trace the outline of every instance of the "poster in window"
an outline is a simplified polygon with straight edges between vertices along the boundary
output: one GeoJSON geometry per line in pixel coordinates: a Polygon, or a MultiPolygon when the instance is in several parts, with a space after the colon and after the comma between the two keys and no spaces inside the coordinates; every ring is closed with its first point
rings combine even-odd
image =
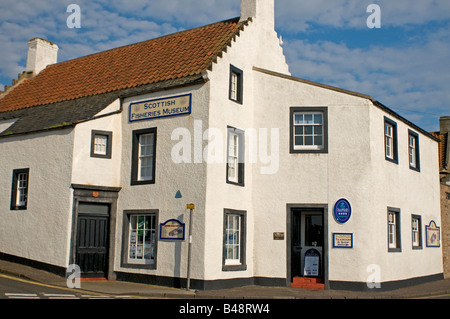
{"type": "Polygon", "coordinates": [[[441,228],[436,225],[435,221],[432,220],[428,226],[426,226],[426,246],[429,247],[440,247],[440,229],[441,228]]]}
{"type": "Polygon", "coordinates": [[[160,224],[160,240],[179,240],[183,241],[185,238],[185,224],[182,223],[178,220],[172,219],[170,220],[169,220],[164,223],[160,224]]]}

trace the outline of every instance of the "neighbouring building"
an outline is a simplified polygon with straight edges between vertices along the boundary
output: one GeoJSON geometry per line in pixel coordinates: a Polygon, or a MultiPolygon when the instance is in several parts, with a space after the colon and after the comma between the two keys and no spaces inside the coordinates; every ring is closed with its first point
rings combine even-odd
{"type": "Polygon", "coordinates": [[[373,287],[390,288],[443,278],[438,150],[438,139],[367,95],[293,77],[290,73],[274,25],[274,0],[242,0],[240,17],[59,63],[56,59],[57,45],[42,39],[31,39],[26,73],[0,99],[0,252],[2,257],[29,263],[63,274],[69,265],[79,265],[82,275],[181,287],[186,285],[189,233],[192,232],[191,288],[206,289],[254,284],[281,286],[307,287],[302,278],[308,277],[314,288],[366,289],[373,287]],[[189,221],[191,203],[196,206],[189,221]]]}
{"type": "Polygon", "coordinates": [[[441,207],[442,229],[442,240],[443,254],[444,274],[445,278],[450,278],[450,167],[449,163],[450,155],[450,116],[440,117],[440,132],[433,132],[434,136],[440,139],[439,148],[439,169],[441,185],[441,207]]]}

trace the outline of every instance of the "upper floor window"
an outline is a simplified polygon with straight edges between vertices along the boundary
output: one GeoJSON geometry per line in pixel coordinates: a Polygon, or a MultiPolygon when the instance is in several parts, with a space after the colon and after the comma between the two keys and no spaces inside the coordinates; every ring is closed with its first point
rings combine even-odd
{"type": "Polygon", "coordinates": [[[93,130],[91,134],[91,157],[106,158],[111,158],[112,142],[112,132],[100,131],[93,130]]]}
{"type": "Polygon", "coordinates": [[[231,65],[230,68],[229,92],[229,99],[238,103],[242,104],[243,102],[243,71],[231,65]]]}
{"type": "Polygon", "coordinates": [[[152,128],[150,129],[139,130],[133,132],[132,161],[132,178],[131,185],[150,184],[155,182],[156,145],[156,128],[152,128]]]}
{"type": "Polygon", "coordinates": [[[11,210],[26,210],[28,203],[28,197],[29,175],[29,168],[25,169],[19,169],[13,171],[12,193],[11,200],[11,210]]]}
{"type": "Polygon", "coordinates": [[[385,117],[384,125],[385,147],[385,156],[386,160],[393,162],[398,164],[398,149],[397,140],[398,142],[397,135],[397,124],[393,121],[385,117]]]}
{"type": "Polygon", "coordinates": [[[292,107],[291,110],[291,153],[300,152],[321,152],[326,153],[328,150],[327,117],[327,108],[292,107]]]}
{"type": "Polygon", "coordinates": [[[244,186],[244,176],[245,144],[245,136],[243,131],[232,127],[228,127],[228,140],[227,147],[228,145],[227,156],[227,183],[238,184],[236,185],[244,186]]]}
{"type": "Polygon", "coordinates": [[[420,166],[419,145],[419,138],[418,134],[410,130],[409,131],[408,137],[409,153],[409,165],[411,169],[418,171],[420,171],[420,166]]]}

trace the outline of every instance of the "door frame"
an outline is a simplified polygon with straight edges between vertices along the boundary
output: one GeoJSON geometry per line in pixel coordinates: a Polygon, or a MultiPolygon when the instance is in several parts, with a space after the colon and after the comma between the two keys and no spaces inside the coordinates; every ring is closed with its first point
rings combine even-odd
{"type": "Polygon", "coordinates": [[[287,204],[286,213],[286,258],[286,286],[290,287],[291,281],[291,276],[292,272],[291,268],[292,254],[292,228],[293,210],[299,209],[305,211],[311,210],[312,211],[321,211],[323,214],[323,220],[324,242],[322,251],[323,259],[322,263],[323,269],[323,277],[325,288],[329,288],[328,277],[329,279],[329,245],[328,204],[287,204]]]}
{"type": "Polygon", "coordinates": [[[116,238],[117,205],[118,196],[121,188],[115,187],[106,187],[85,185],[71,184],[74,191],[73,196],[72,228],[71,235],[70,253],[69,260],[69,265],[76,263],[77,243],[78,222],[79,204],[81,203],[96,204],[102,204],[109,205],[109,223],[108,232],[109,234],[107,252],[108,259],[107,264],[107,274],[105,274],[108,280],[116,280],[116,275],[114,271],[114,257],[116,238]]]}

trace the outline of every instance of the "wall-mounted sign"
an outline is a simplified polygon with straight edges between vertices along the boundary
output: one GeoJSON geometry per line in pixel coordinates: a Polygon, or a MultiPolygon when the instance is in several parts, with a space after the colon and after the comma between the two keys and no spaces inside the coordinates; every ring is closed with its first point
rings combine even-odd
{"type": "Polygon", "coordinates": [[[172,219],[170,220],[169,220],[164,223],[160,224],[160,240],[179,240],[183,241],[185,238],[185,224],[182,223],[178,220],[172,219]]]}
{"type": "Polygon", "coordinates": [[[426,246],[429,247],[440,247],[440,229],[441,228],[436,225],[435,221],[432,220],[428,226],[426,226],[426,246]]]}
{"type": "Polygon", "coordinates": [[[177,96],[134,103],[131,103],[129,109],[129,121],[132,122],[144,120],[147,120],[164,117],[182,115],[187,114],[191,114],[192,94],[183,95],[177,96]]]}
{"type": "Polygon", "coordinates": [[[351,233],[333,233],[333,248],[353,248],[353,234],[351,233]]]}
{"type": "Polygon", "coordinates": [[[345,223],[350,219],[351,215],[351,211],[352,211],[350,203],[345,199],[341,199],[336,202],[336,203],[334,207],[334,216],[337,222],[341,223],[345,223]]]}
{"type": "Polygon", "coordinates": [[[284,232],[274,232],[273,235],[273,239],[276,240],[284,240],[285,236],[284,237],[284,232]]]}

